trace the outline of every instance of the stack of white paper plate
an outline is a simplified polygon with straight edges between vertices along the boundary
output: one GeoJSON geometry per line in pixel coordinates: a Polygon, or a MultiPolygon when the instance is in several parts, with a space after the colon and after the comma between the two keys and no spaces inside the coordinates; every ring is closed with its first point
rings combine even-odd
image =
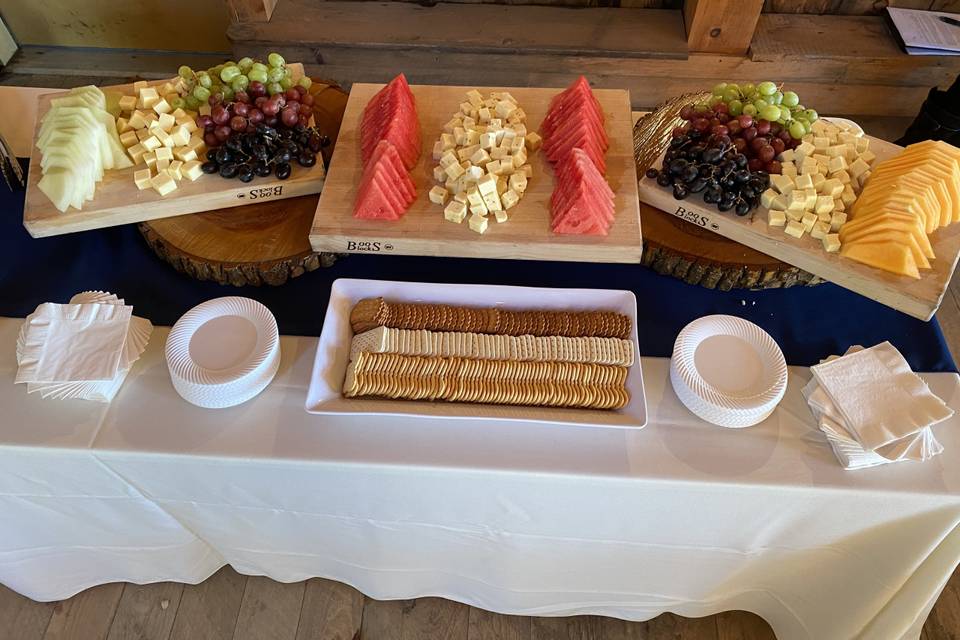
{"type": "Polygon", "coordinates": [[[190,403],[207,408],[223,408],[243,403],[263,391],[276,374],[280,360],[280,345],[277,325],[274,317],[265,306],[253,300],[241,297],[224,297],[205,302],[192,309],[179,319],[170,332],[166,345],[165,353],[173,385],[180,395],[190,403]]]}
{"type": "Polygon", "coordinates": [[[783,397],[787,383],[787,368],[783,354],[771,336],[753,323],[733,316],[713,315],[698,319],[683,329],[676,340],[670,368],[671,383],[679,399],[689,410],[702,419],[719,426],[741,428],[757,424],[769,416],[783,397]]]}

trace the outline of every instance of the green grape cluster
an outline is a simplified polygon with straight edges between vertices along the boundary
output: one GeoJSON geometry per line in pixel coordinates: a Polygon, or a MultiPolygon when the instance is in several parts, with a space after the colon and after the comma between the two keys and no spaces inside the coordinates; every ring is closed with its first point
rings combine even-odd
{"type": "Polygon", "coordinates": [[[796,140],[811,132],[811,124],[820,117],[814,109],[809,109],[800,103],[799,95],[793,91],[784,91],[782,86],[777,86],[773,81],[764,81],[756,84],[719,83],[713,87],[710,97],[695,106],[695,111],[708,111],[721,101],[727,105],[730,116],[747,115],[781,125],[796,140]]]}
{"type": "MultiPolygon", "coordinates": [[[[201,104],[217,102],[229,102],[233,100],[236,93],[249,90],[252,84],[258,89],[262,84],[265,94],[271,96],[283,93],[295,85],[291,70],[281,54],[274,52],[268,55],[266,64],[249,57],[244,57],[237,61],[229,61],[202,71],[196,71],[185,65],[178,68],[178,75],[183,81],[180,93],[185,107],[195,111],[201,104]]],[[[310,87],[311,79],[304,75],[297,84],[306,88],[310,87]]]]}

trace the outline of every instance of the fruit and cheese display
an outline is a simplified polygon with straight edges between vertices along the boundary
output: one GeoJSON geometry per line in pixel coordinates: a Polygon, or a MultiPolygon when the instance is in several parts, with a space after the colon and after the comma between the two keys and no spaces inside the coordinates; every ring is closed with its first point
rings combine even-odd
{"type": "Polygon", "coordinates": [[[929,269],[936,256],[928,236],[939,229],[960,221],[960,150],[942,141],[925,141],[909,146],[899,155],[879,163],[869,175],[862,193],[850,209],[848,222],[840,229],[841,255],[868,265],[901,275],[919,278],[921,269],[929,269]]]}
{"type": "Polygon", "coordinates": [[[771,175],[771,188],[761,194],[761,205],[768,209],[767,218],[769,226],[783,228],[785,234],[799,239],[809,232],[811,237],[821,242],[825,251],[836,252],[841,246],[840,232],[847,220],[850,209],[871,173],[875,155],[870,149],[870,138],[864,137],[860,128],[840,119],[836,124],[823,120],[813,122],[810,134],[805,135],[799,145],[782,153],[779,157],[782,164],[782,175],[771,175]]]}
{"type": "Polygon", "coordinates": [[[478,233],[485,233],[491,216],[500,224],[510,219],[508,211],[522,200],[533,172],[527,157],[539,147],[539,136],[527,128],[527,117],[521,105],[508,91],[493,91],[486,96],[474,89],[467,92],[458,110],[444,126],[443,131],[433,147],[433,159],[439,162],[433,169],[433,178],[438,184],[429,191],[430,201],[443,207],[445,220],[459,224],[469,215],[468,228],[478,233]]]}
{"type": "Polygon", "coordinates": [[[66,212],[69,206],[81,210],[84,202],[93,199],[98,183],[102,180],[105,171],[130,167],[132,163],[125,152],[112,115],[108,112],[104,93],[96,87],[88,86],[72,89],[66,96],[52,99],[48,110],[42,117],[36,144],[42,155],[40,166],[43,174],[38,186],[60,212],[66,212]]]}
{"type": "Polygon", "coordinates": [[[416,198],[416,187],[408,172],[416,165],[421,153],[420,129],[415,100],[404,75],[400,74],[373,96],[364,109],[360,125],[361,156],[364,169],[354,208],[354,217],[364,219],[399,220],[416,198]]]}
{"type": "Polygon", "coordinates": [[[141,81],[133,85],[135,95],[123,95],[118,102],[120,113],[116,120],[116,129],[129,157],[137,168],[133,176],[133,183],[141,190],[151,188],[163,197],[176,190],[181,179],[195,180],[202,175],[201,165],[206,149],[202,133],[195,120],[197,113],[184,110],[181,106],[173,107],[167,98],[174,99],[175,93],[174,85],[169,82],[156,86],[149,86],[147,82],[141,81]]]}
{"type": "MultiPolygon", "coordinates": [[[[245,56],[236,62],[229,61],[202,71],[196,71],[185,65],[178,68],[178,77],[175,81],[176,96],[169,97],[172,106],[203,112],[205,105],[212,104],[209,98],[215,98],[217,103],[233,103],[238,93],[245,93],[255,97],[264,96],[268,98],[284,94],[298,85],[308,90],[312,83],[308,76],[297,77],[295,70],[278,52],[268,54],[266,63],[245,56]]],[[[278,110],[271,113],[268,109],[263,115],[268,119],[279,115],[278,110]]],[[[286,124],[292,127],[295,122],[288,116],[286,124]]],[[[303,103],[309,107],[313,101],[303,103]]],[[[266,123],[273,126],[277,123],[266,123]]]]}
{"type": "Polygon", "coordinates": [[[620,409],[630,401],[625,380],[634,361],[635,346],[629,339],[631,320],[622,314],[604,311],[570,312],[459,307],[446,305],[393,302],[378,298],[360,300],[351,311],[351,324],[354,332],[343,390],[344,397],[383,397],[395,399],[599,409],[620,409]]]}
{"type": "Polygon", "coordinates": [[[543,139],[543,151],[554,166],[555,186],[551,201],[551,227],[554,233],[606,235],[614,219],[614,194],[605,180],[606,166],[605,156],[609,143],[604,126],[605,120],[604,114],[585,77],[580,76],[571,86],[553,98],[541,128],[543,139]]]}

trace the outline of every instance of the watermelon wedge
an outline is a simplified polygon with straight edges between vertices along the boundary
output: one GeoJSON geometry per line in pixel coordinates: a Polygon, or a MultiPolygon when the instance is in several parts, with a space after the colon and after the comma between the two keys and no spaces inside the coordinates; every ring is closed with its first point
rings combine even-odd
{"type": "Polygon", "coordinates": [[[421,135],[415,100],[404,75],[400,74],[374,95],[364,109],[360,125],[361,156],[364,166],[369,162],[375,148],[381,140],[387,140],[392,143],[407,169],[412,169],[416,164],[421,154],[421,135]]]}
{"type": "Polygon", "coordinates": [[[354,212],[355,218],[395,220],[400,219],[416,198],[415,186],[395,146],[388,140],[381,140],[375,148],[364,171],[358,191],[354,212]]]}
{"type": "Polygon", "coordinates": [[[555,165],[564,164],[573,149],[582,149],[602,175],[606,172],[605,154],[609,146],[609,140],[605,131],[603,112],[585,77],[580,76],[571,86],[553,98],[540,130],[543,137],[543,151],[549,161],[555,165]]]}
{"type": "Polygon", "coordinates": [[[552,229],[555,233],[574,234],[606,235],[614,219],[614,194],[587,153],[581,149],[575,147],[557,167],[556,174],[556,186],[551,198],[552,229]]]}

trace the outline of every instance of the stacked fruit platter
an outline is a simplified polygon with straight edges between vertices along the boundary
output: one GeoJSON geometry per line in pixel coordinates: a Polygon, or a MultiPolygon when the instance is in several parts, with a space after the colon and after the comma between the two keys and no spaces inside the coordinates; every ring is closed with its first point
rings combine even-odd
{"type": "Polygon", "coordinates": [[[641,250],[635,167],[629,142],[630,115],[629,96],[625,91],[593,89],[583,76],[563,90],[550,89],[410,86],[402,74],[385,85],[354,84],[325,188],[318,207],[310,239],[316,251],[385,251],[410,254],[639,262],[641,250]]]}
{"type": "Polygon", "coordinates": [[[928,318],[938,306],[960,253],[957,231],[945,227],[960,219],[960,150],[942,142],[926,142],[904,148],[867,136],[853,121],[820,117],[816,110],[803,106],[797,94],[769,81],[752,84],[721,83],[714,87],[707,98],[681,106],[662,160],[646,170],[640,186],[640,197],[647,203],[919,317],[928,318]]]}
{"type": "Polygon", "coordinates": [[[311,80],[303,75],[301,65],[290,65],[274,52],[265,63],[246,58],[197,72],[184,65],[171,80],[112,87],[78,87],[62,94],[45,94],[40,97],[36,143],[32,156],[24,223],[33,235],[48,235],[247,203],[246,188],[204,178],[207,173],[248,183],[256,179],[265,187],[292,182],[297,186],[270,190],[272,197],[286,197],[319,191],[324,170],[316,155],[330,141],[313,126],[311,80]]]}

